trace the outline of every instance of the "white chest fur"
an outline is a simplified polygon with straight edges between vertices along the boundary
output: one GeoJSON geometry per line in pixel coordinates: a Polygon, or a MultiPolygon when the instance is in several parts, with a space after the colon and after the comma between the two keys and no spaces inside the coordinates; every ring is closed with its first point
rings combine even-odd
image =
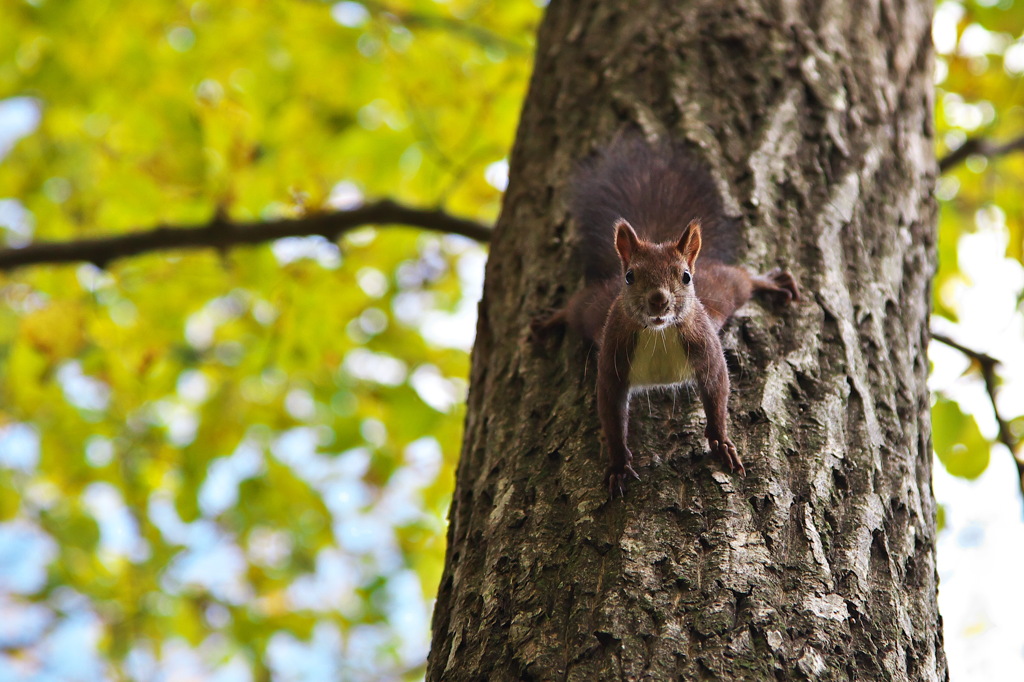
{"type": "Polygon", "coordinates": [[[639,332],[637,342],[632,359],[630,373],[630,387],[634,390],[652,386],[679,384],[693,378],[693,370],[677,329],[669,327],[661,330],[645,329],[639,332]]]}

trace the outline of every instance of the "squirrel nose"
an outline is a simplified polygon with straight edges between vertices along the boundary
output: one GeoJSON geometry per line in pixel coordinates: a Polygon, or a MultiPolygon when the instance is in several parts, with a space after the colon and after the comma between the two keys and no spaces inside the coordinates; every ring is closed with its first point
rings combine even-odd
{"type": "Polygon", "coordinates": [[[652,313],[656,314],[665,312],[668,307],[668,297],[666,292],[661,288],[650,293],[648,300],[649,306],[652,313]]]}

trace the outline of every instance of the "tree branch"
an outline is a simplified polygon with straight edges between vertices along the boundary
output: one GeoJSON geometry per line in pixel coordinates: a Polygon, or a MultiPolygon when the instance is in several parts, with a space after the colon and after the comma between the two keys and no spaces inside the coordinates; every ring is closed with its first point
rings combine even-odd
{"type": "Polygon", "coordinates": [[[1003,144],[996,144],[984,137],[973,137],[968,139],[959,147],[940,159],[938,163],[940,173],[945,173],[966,160],[970,156],[978,155],[988,158],[993,158],[1005,155],[1015,151],[1024,150],[1024,135],[1003,144]]]}
{"type": "Polygon", "coordinates": [[[1022,494],[1024,496],[1024,462],[1020,457],[1021,441],[1017,441],[1013,435],[1008,422],[1002,417],[997,404],[997,379],[996,370],[1000,363],[998,359],[965,346],[945,335],[932,331],[931,338],[959,351],[972,360],[978,363],[998,426],[998,440],[1008,448],[1017,468],[1018,478],[1022,494]]]}
{"type": "Polygon", "coordinates": [[[0,249],[0,272],[26,266],[47,263],[91,262],[102,268],[117,259],[154,251],[217,248],[223,249],[244,244],[255,244],[290,237],[319,235],[334,241],[346,232],[365,225],[408,225],[436,232],[457,234],[482,242],[490,241],[491,228],[472,220],[456,217],[440,210],[427,210],[408,207],[389,200],[383,200],[350,210],[311,214],[299,218],[252,222],[232,222],[216,219],[205,226],[191,228],[161,226],[151,229],[113,236],[56,242],[36,242],[20,248],[0,249]]]}

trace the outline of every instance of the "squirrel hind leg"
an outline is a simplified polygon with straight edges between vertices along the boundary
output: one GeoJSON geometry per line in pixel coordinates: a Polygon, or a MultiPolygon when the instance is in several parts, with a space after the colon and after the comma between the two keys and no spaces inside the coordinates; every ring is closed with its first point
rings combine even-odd
{"type": "Polygon", "coordinates": [[[798,284],[791,273],[780,268],[776,268],[763,275],[755,275],[751,277],[751,282],[754,292],[767,292],[779,298],[783,304],[801,300],[798,284]]]}

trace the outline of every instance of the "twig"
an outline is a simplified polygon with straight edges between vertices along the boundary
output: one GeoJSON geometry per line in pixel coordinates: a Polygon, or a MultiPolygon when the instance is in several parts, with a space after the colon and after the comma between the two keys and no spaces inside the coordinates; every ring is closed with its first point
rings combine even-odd
{"type": "Polygon", "coordinates": [[[231,222],[216,218],[205,226],[191,228],[162,226],[151,229],[113,236],[54,242],[36,242],[23,247],[0,250],[0,272],[30,265],[78,262],[90,262],[102,267],[117,259],[154,251],[211,248],[223,249],[244,244],[255,244],[290,237],[319,235],[334,241],[344,233],[364,225],[407,225],[443,233],[457,234],[482,242],[490,241],[491,229],[475,221],[454,216],[443,211],[412,208],[389,200],[383,200],[350,210],[312,214],[298,218],[253,222],[231,222]]]}
{"type": "Polygon", "coordinates": [[[976,155],[991,158],[1002,156],[1012,152],[1024,150],[1024,135],[1003,144],[996,144],[984,137],[973,137],[968,139],[959,147],[940,159],[938,163],[940,173],[945,173],[970,157],[976,155]]]}
{"type": "Polygon", "coordinates": [[[997,405],[997,376],[996,371],[1000,363],[998,359],[960,344],[947,336],[933,331],[931,338],[959,351],[972,360],[978,363],[998,426],[998,440],[1008,448],[1017,468],[1018,478],[1022,494],[1024,494],[1024,464],[1019,455],[1022,443],[1014,438],[1008,423],[1002,416],[997,405]]]}

